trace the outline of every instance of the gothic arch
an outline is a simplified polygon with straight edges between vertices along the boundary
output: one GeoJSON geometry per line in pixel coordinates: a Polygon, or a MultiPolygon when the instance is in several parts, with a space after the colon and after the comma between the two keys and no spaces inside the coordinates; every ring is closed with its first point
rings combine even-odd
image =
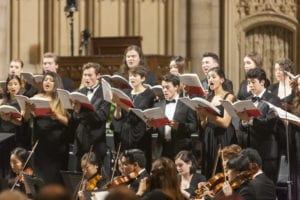
{"type": "MultiPolygon", "coordinates": [[[[273,73],[272,69],[275,61],[281,58],[287,57],[297,63],[297,28],[298,24],[297,20],[285,15],[269,11],[248,16],[240,19],[236,25],[238,35],[237,39],[238,39],[239,56],[241,61],[243,56],[250,51],[256,51],[262,54],[264,61],[264,68],[267,72],[272,82],[273,78],[273,73]]],[[[241,71],[240,77],[243,73],[241,71]]]]}

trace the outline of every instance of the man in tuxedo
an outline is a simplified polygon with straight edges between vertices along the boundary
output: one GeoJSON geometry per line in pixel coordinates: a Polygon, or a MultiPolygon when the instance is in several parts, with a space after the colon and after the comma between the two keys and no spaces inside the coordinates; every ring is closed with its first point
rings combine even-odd
{"type": "Polygon", "coordinates": [[[131,182],[130,180],[128,187],[134,191],[135,192],[139,191],[138,190],[141,179],[142,179],[149,176],[149,173],[145,170],[146,164],[146,159],[145,155],[143,151],[139,149],[130,149],[124,151],[121,157],[121,166],[124,172],[125,176],[132,180],[131,182]]]}
{"type": "Polygon", "coordinates": [[[277,140],[279,132],[275,128],[279,120],[279,119],[275,113],[266,102],[272,103],[273,105],[278,106],[280,105],[280,99],[276,96],[272,94],[266,89],[265,85],[267,80],[265,71],[260,68],[256,68],[248,71],[246,75],[248,85],[252,94],[250,97],[254,103],[254,104],[260,111],[262,115],[257,117],[249,117],[246,112],[242,112],[238,114],[242,120],[240,122],[240,130],[243,131],[243,134],[247,134],[246,139],[246,146],[256,149],[259,153],[263,160],[262,164],[262,168],[266,175],[270,178],[275,182],[276,181],[279,152],[277,140]]]}
{"type": "Polygon", "coordinates": [[[75,131],[75,147],[77,159],[79,162],[82,156],[82,155],[90,150],[91,145],[94,145],[92,150],[96,155],[101,164],[105,156],[106,152],[106,122],[108,118],[110,110],[110,103],[104,101],[103,95],[102,86],[99,80],[101,67],[98,63],[88,63],[83,66],[83,82],[85,87],[79,90],[79,92],[85,94],[88,98],[93,106],[94,110],[91,110],[87,108],[82,106],[79,102],[73,102],[73,107],[74,111],[71,119],[70,124],[75,131]]]}
{"type": "MultiPolygon", "coordinates": [[[[58,68],[59,66],[57,62],[58,60],[58,58],[54,53],[48,52],[43,55],[43,59],[42,63],[43,71],[44,73],[49,71],[57,73],[58,68]]],[[[73,81],[69,78],[64,76],[62,77],[61,78],[64,89],[70,91],[70,92],[73,91],[73,81]]]]}
{"type": "Polygon", "coordinates": [[[158,146],[160,149],[159,155],[167,157],[173,159],[178,152],[182,150],[191,150],[192,144],[191,138],[191,134],[197,131],[197,127],[196,112],[192,110],[179,100],[178,90],[180,86],[180,82],[179,77],[173,74],[168,74],[163,77],[162,82],[163,91],[165,99],[158,102],[155,106],[161,108],[170,121],[168,125],[159,127],[158,130],[158,146]]]}
{"type": "Polygon", "coordinates": [[[241,151],[240,154],[242,154],[248,157],[250,161],[250,165],[253,170],[258,171],[253,175],[253,179],[249,182],[253,185],[255,192],[256,196],[256,200],[275,200],[276,196],[275,185],[272,180],[265,175],[261,168],[262,164],[262,160],[259,154],[256,150],[251,148],[248,148],[241,151]]]}
{"type": "MultiPolygon", "coordinates": [[[[205,78],[201,80],[201,83],[203,87],[206,91],[209,91],[209,89],[207,77],[208,71],[212,68],[216,67],[220,67],[220,61],[219,56],[215,53],[211,52],[207,52],[202,55],[202,65],[201,65],[203,72],[205,76],[205,78]]],[[[223,84],[226,85],[227,88],[226,89],[231,92],[233,93],[233,85],[231,80],[225,79],[223,84]]]]}

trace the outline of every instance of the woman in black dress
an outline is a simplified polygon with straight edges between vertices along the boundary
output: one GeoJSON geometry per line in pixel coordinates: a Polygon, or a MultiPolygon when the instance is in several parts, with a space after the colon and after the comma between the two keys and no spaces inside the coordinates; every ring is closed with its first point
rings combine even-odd
{"type": "MultiPolygon", "coordinates": [[[[57,93],[57,88],[62,88],[61,80],[57,74],[52,72],[47,72],[44,76],[42,83],[42,92],[34,96],[50,101],[51,110],[51,114],[47,115],[37,116],[33,116],[33,133],[34,139],[39,141],[33,158],[35,170],[38,175],[42,177],[46,184],[55,183],[62,183],[62,179],[60,174],[60,170],[66,170],[68,157],[68,145],[66,131],[68,123],[68,117],[67,112],[62,106],[58,98],[57,93]]],[[[34,105],[26,104],[26,110],[24,114],[25,120],[29,120],[31,116],[31,112],[35,110],[34,105]]]]}
{"type": "MultiPolygon", "coordinates": [[[[224,73],[220,67],[216,67],[209,70],[208,75],[208,81],[210,92],[207,97],[208,101],[210,101],[215,107],[219,108],[220,112],[221,112],[220,116],[215,115],[208,112],[203,108],[198,108],[198,114],[200,121],[201,127],[202,140],[204,144],[203,153],[203,162],[202,166],[204,175],[209,178],[214,175],[212,171],[215,171],[216,166],[214,166],[215,160],[217,158],[218,150],[218,146],[224,147],[237,142],[235,130],[232,124],[232,118],[223,107],[220,102],[220,100],[227,100],[234,103],[235,96],[229,92],[228,93],[227,87],[224,83],[225,77],[224,73]]],[[[216,170],[218,172],[222,171],[221,165],[219,164],[216,170]]]]}
{"type": "Polygon", "coordinates": [[[180,184],[180,188],[182,193],[187,200],[196,196],[195,191],[197,188],[199,182],[203,182],[207,180],[206,179],[203,175],[196,172],[196,160],[192,152],[183,150],[178,153],[175,158],[175,164],[178,172],[180,184]]]}
{"type": "Polygon", "coordinates": [[[287,108],[287,104],[290,104],[293,98],[294,94],[294,93],[289,83],[291,81],[290,80],[289,76],[285,74],[285,71],[292,73],[292,62],[288,59],[281,59],[283,60],[276,61],[274,68],[275,68],[275,76],[278,82],[274,84],[270,85],[268,89],[275,95],[279,97],[281,101],[281,108],[285,109],[287,108]]]}
{"type": "MultiPolygon", "coordinates": [[[[0,112],[1,119],[0,122],[0,132],[9,133],[15,133],[16,135],[16,146],[25,147],[23,148],[29,149],[30,147],[30,142],[31,140],[30,135],[27,130],[26,127],[28,128],[26,122],[22,121],[22,117],[17,115],[13,113],[6,113],[0,112]]],[[[4,97],[2,100],[1,105],[6,105],[11,106],[15,108],[20,112],[20,107],[15,97],[18,95],[22,94],[23,90],[21,86],[21,81],[19,77],[15,75],[9,75],[6,81],[6,87],[4,97]]]]}
{"type": "MultiPolygon", "coordinates": [[[[120,124],[121,135],[121,150],[133,149],[135,148],[143,150],[146,156],[147,162],[147,166],[151,166],[151,135],[150,131],[147,131],[146,125],[138,116],[131,112],[129,107],[122,103],[119,99],[115,98],[117,106],[115,110],[114,115],[115,120],[122,120],[120,124]]],[[[134,107],[139,109],[144,110],[148,108],[152,108],[154,103],[154,94],[152,90],[144,86],[143,83],[145,81],[147,73],[145,69],[141,66],[129,70],[129,80],[134,89],[130,90],[124,92],[133,100],[134,107]]]]}

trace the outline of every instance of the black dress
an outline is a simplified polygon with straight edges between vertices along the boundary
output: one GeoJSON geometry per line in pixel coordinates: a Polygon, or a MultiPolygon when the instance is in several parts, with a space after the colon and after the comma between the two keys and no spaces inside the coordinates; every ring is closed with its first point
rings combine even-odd
{"type": "MultiPolygon", "coordinates": [[[[224,128],[220,127],[213,122],[209,121],[208,122],[204,130],[202,137],[202,141],[204,142],[203,153],[203,173],[206,177],[210,178],[212,175],[213,170],[214,166],[214,162],[216,158],[218,149],[218,145],[220,144],[222,148],[229,145],[238,143],[237,142],[237,140],[235,131],[234,127],[232,123],[226,128],[224,128]]],[[[224,109],[222,105],[217,105],[219,106],[215,106],[221,111],[221,115],[222,117],[224,113],[224,109]]],[[[222,167],[220,163],[219,163],[217,167],[216,172],[223,172],[222,167]]]]}
{"type": "MultiPolygon", "coordinates": [[[[121,128],[121,151],[135,148],[141,149],[145,154],[147,161],[147,170],[149,170],[148,167],[151,166],[151,130],[147,130],[146,125],[141,119],[132,112],[124,112],[123,110],[121,121],[122,119],[121,128]]],[[[152,90],[147,87],[144,92],[136,95],[131,95],[129,91],[125,91],[127,95],[131,97],[134,104],[134,107],[139,109],[144,110],[148,108],[152,108],[154,103],[154,94],[152,90]]]]}
{"type": "MultiPolygon", "coordinates": [[[[205,176],[201,174],[197,173],[195,173],[194,175],[193,173],[192,179],[191,179],[189,188],[188,188],[184,190],[190,194],[190,198],[195,197],[196,197],[196,195],[195,190],[198,189],[198,183],[201,182],[205,182],[206,180],[205,176]]],[[[181,177],[179,177],[179,180],[181,184],[181,177]]]]}
{"type": "MultiPolygon", "coordinates": [[[[31,136],[29,128],[29,123],[24,121],[21,122],[23,123],[19,126],[9,121],[3,121],[1,118],[0,121],[0,132],[7,133],[15,133],[15,146],[20,147],[22,147],[29,150],[31,147],[31,136]]],[[[19,111],[20,111],[20,107],[16,100],[11,100],[7,102],[2,105],[9,105],[14,107],[19,111]]]]}
{"type": "MultiPolygon", "coordinates": [[[[270,85],[268,89],[271,93],[277,96],[278,96],[279,84],[280,83],[277,83],[270,85]]],[[[292,89],[292,93],[289,95],[281,99],[280,100],[281,103],[285,103],[290,104],[292,102],[294,95],[295,95],[293,90],[292,89]]]]}
{"type": "Polygon", "coordinates": [[[41,116],[33,118],[33,133],[35,141],[38,140],[39,142],[34,153],[33,159],[34,167],[34,171],[44,180],[46,184],[55,183],[62,183],[62,179],[61,177],[60,170],[67,170],[68,152],[68,145],[66,132],[67,128],[66,126],[57,120],[53,120],[48,116],[41,116]]]}

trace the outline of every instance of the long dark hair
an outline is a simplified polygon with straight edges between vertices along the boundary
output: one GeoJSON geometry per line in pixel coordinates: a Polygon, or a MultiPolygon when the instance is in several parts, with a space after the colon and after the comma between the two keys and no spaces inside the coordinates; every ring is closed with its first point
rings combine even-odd
{"type": "MultiPolygon", "coordinates": [[[[52,96],[53,99],[57,99],[58,95],[57,94],[57,89],[60,88],[60,89],[64,87],[63,86],[62,81],[60,77],[57,73],[53,72],[46,72],[44,75],[42,82],[43,83],[46,77],[49,76],[53,77],[54,82],[54,86],[52,96]]],[[[45,93],[45,91],[43,87],[42,86],[42,91],[40,92],[45,93]]]]}
{"type": "MultiPolygon", "coordinates": [[[[219,77],[224,79],[224,80],[221,86],[222,86],[223,90],[228,91],[226,92],[232,93],[232,92],[228,83],[228,82],[225,81],[225,75],[223,70],[219,67],[215,67],[211,68],[208,72],[209,74],[209,72],[214,71],[219,77]]],[[[211,101],[215,94],[214,91],[210,90],[209,91],[209,92],[207,96],[207,98],[210,102],[211,101]]]]}
{"type": "Polygon", "coordinates": [[[196,173],[197,168],[197,164],[196,159],[193,153],[190,151],[182,150],[184,151],[180,151],[175,157],[174,160],[180,159],[186,163],[191,162],[190,174],[192,174],[196,173]]]}
{"type": "Polygon", "coordinates": [[[9,75],[6,80],[6,89],[5,89],[6,91],[4,96],[4,100],[3,100],[2,104],[5,104],[12,100],[8,89],[8,85],[11,80],[16,79],[18,82],[20,86],[20,89],[17,94],[22,94],[24,92],[22,86],[21,80],[20,77],[19,77],[15,75],[9,75]]]}
{"type": "Polygon", "coordinates": [[[151,191],[158,189],[168,196],[173,200],[183,200],[184,198],[180,190],[180,184],[177,176],[177,172],[175,164],[172,160],[168,158],[162,157],[153,162],[152,167],[151,174],[148,180],[148,190],[151,191]]]}
{"type": "MultiPolygon", "coordinates": [[[[11,153],[10,155],[14,155],[18,158],[17,159],[21,161],[23,167],[30,154],[30,152],[25,149],[21,147],[16,147],[11,153]]],[[[30,168],[32,167],[31,162],[28,162],[26,166],[26,168],[30,168]]]]}

